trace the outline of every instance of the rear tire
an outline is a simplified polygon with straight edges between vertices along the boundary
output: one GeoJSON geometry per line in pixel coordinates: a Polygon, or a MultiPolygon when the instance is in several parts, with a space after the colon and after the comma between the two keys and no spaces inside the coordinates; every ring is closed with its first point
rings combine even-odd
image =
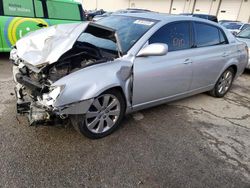
{"type": "Polygon", "coordinates": [[[96,98],[90,107],[87,113],[83,115],[75,115],[71,117],[72,124],[77,131],[87,137],[91,139],[99,139],[105,137],[109,135],[119,128],[119,126],[124,116],[125,112],[125,101],[121,93],[117,90],[110,90],[105,92],[96,98]]]}
{"type": "Polygon", "coordinates": [[[230,67],[225,71],[223,72],[216,84],[213,90],[209,91],[209,93],[210,95],[215,97],[220,98],[224,97],[230,89],[232,85],[235,76],[235,72],[233,68],[231,67],[230,67]]]}

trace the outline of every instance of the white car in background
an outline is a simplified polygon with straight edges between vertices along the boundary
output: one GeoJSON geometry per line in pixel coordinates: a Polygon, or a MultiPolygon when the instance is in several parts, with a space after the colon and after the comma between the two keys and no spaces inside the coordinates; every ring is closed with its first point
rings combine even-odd
{"type": "MultiPolygon", "coordinates": [[[[246,43],[248,47],[248,53],[250,53],[250,27],[246,28],[246,29],[242,31],[236,36],[238,40],[246,43]]],[[[248,64],[246,68],[246,69],[250,69],[250,60],[249,58],[248,64]]]]}
{"type": "Polygon", "coordinates": [[[225,22],[221,24],[223,26],[227,29],[233,34],[236,35],[243,30],[249,27],[250,27],[250,24],[249,23],[233,22],[225,22]]]}

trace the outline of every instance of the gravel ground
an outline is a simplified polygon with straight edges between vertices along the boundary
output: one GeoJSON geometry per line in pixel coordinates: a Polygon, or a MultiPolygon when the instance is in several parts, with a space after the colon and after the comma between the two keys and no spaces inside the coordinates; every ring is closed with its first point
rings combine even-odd
{"type": "Polygon", "coordinates": [[[216,99],[204,94],[197,95],[186,99],[146,110],[127,116],[124,120],[120,129],[109,137],[99,140],[90,140],[78,134],[71,126],[65,127],[59,125],[51,126],[29,127],[26,118],[16,116],[15,107],[15,98],[12,93],[14,85],[11,75],[11,66],[8,62],[6,54],[1,54],[0,60],[0,187],[165,187],[215,187],[226,188],[230,187],[243,188],[250,188],[250,72],[247,72],[235,81],[231,92],[224,99],[216,99]]]}

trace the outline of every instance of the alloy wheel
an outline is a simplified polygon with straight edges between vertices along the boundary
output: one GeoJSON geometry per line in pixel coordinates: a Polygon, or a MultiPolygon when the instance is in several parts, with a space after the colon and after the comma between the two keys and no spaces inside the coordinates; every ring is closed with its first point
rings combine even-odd
{"type": "Polygon", "coordinates": [[[218,84],[218,93],[220,93],[222,95],[226,93],[229,89],[232,83],[233,79],[233,73],[229,70],[227,71],[225,71],[221,77],[218,84]]]}
{"type": "Polygon", "coordinates": [[[113,95],[109,94],[104,94],[95,99],[85,116],[85,123],[87,127],[91,132],[96,133],[104,133],[111,129],[115,124],[119,118],[119,117],[121,113],[121,105],[117,97],[113,95]]]}

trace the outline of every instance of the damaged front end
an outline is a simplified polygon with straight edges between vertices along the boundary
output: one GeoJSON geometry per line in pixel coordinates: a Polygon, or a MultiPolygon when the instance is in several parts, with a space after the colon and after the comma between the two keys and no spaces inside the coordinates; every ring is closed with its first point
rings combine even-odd
{"type": "Polygon", "coordinates": [[[54,27],[54,30],[50,28],[43,30],[48,32],[48,37],[43,36],[44,37],[40,44],[36,41],[41,33],[40,32],[34,33],[20,40],[12,50],[10,55],[10,59],[13,64],[13,76],[16,83],[15,91],[17,99],[17,113],[21,115],[27,115],[31,126],[32,125],[47,123],[68,118],[68,114],[75,114],[80,113],[74,109],[79,109],[76,105],[81,105],[81,110],[87,110],[91,103],[91,99],[61,106],[55,106],[58,97],[64,92],[65,85],[54,85],[54,83],[68,75],[90,66],[113,61],[120,56],[120,49],[115,53],[112,51],[103,51],[97,47],[86,42],[78,41],[78,38],[83,31],[79,32],[79,28],[84,28],[86,33],[98,37],[110,40],[116,43],[116,35],[114,31],[95,25],[89,24],[87,28],[86,24],[81,26],[73,26],[76,28],[65,34],[62,30],[68,31],[67,26],[61,27],[59,33],[54,27]],[[55,46],[55,50],[51,47],[57,45],[64,45],[64,48],[55,46]],[[64,33],[62,37],[57,35],[63,33],[64,33]],[[73,107],[70,111],[68,107],[73,107]],[[25,48],[25,51],[21,48],[25,48]]]}
{"type": "Polygon", "coordinates": [[[50,81],[44,76],[33,72],[27,68],[24,64],[20,62],[18,66],[16,65],[13,66],[13,71],[14,79],[16,83],[15,92],[17,99],[17,113],[20,115],[27,115],[30,123],[30,125],[40,124],[47,123],[60,119],[60,115],[55,113],[55,109],[53,105],[56,99],[63,90],[63,86],[54,88],[51,85],[50,81]]]}

